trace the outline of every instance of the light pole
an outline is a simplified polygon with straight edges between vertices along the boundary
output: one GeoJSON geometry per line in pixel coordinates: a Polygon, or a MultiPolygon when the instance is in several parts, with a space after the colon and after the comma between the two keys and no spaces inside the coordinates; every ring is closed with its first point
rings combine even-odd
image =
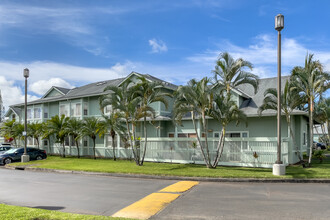
{"type": "Polygon", "coordinates": [[[24,109],[25,114],[24,123],[24,129],[23,136],[25,136],[24,147],[24,153],[21,157],[21,162],[28,162],[29,160],[30,159],[28,154],[27,153],[27,79],[29,76],[29,69],[27,68],[25,68],[23,72],[23,76],[25,77],[25,102],[24,109]]]}
{"type": "Polygon", "coordinates": [[[273,166],[273,174],[276,175],[285,175],[285,166],[281,160],[281,31],[284,27],[284,17],[282,14],[278,14],[275,18],[275,28],[278,32],[278,42],[277,59],[278,65],[277,86],[277,159],[274,165],[273,166]]]}

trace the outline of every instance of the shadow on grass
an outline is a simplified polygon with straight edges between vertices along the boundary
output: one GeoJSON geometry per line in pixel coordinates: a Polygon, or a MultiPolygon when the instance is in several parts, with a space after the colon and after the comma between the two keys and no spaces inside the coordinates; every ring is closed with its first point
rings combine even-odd
{"type": "Polygon", "coordinates": [[[59,206],[37,206],[33,207],[30,208],[34,208],[48,210],[53,210],[53,211],[65,209],[65,207],[59,206]]]}

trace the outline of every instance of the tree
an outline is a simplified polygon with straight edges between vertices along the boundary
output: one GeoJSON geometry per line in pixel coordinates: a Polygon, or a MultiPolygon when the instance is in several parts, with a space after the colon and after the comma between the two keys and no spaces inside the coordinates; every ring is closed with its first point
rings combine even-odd
{"type": "MultiPolygon", "coordinates": [[[[115,139],[116,133],[120,135],[122,135],[125,130],[125,123],[123,118],[123,114],[119,112],[115,112],[113,111],[108,115],[102,114],[104,120],[100,121],[100,127],[99,125],[101,137],[102,136],[108,132],[112,139],[113,157],[114,161],[116,161],[115,144],[115,139]]],[[[102,110],[100,111],[103,111],[103,107],[102,110]]]]}
{"type": "Polygon", "coordinates": [[[307,54],[305,59],[305,63],[304,67],[297,66],[292,69],[291,76],[291,81],[293,85],[292,89],[298,93],[305,99],[308,106],[309,118],[309,143],[310,149],[308,163],[310,167],[311,163],[312,155],[313,137],[313,117],[314,105],[315,101],[319,98],[322,93],[328,89],[330,85],[329,81],[330,79],[330,74],[323,72],[323,67],[321,63],[317,60],[313,60],[313,54],[307,54]]]}
{"type": "Polygon", "coordinates": [[[27,141],[24,136],[23,133],[25,130],[24,124],[18,123],[20,122],[15,122],[13,125],[13,137],[14,139],[19,141],[19,143],[27,141]]]}
{"type": "Polygon", "coordinates": [[[315,119],[321,123],[320,127],[321,127],[322,132],[324,135],[319,138],[321,139],[320,141],[325,143],[328,146],[330,146],[330,139],[329,135],[330,129],[330,97],[329,97],[325,99],[323,98],[318,101],[318,103],[316,103],[315,108],[314,115],[315,119]]]}
{"type": "Polygon", "coordinates": [[[133,155],[136,165],[140,165],[139,158],[140,158],[139,153],[139,145],[137,144],[138,140],[136,136],[136,128],[138,121],[140,117],[140,111],[136,111],[139,105],[142,97],[134,96],[136,92],[136,86],[133,86],[133,83],[129,78],[122,83],[120,87],[114,86],[108,86],[103,90],[110,93],[101,96],[99,101],[101,109],[106,107],[110,105],[115,112],[121,112],[125,120],[126,126],[127,138],[125,139],[129,140],[133,155]]]}
{"type": "Polygon", "coordinates": [[[65,157],[65,139],[68,134],[66,128],[69,118],[64,115],[59,116],[57,115],[56,115],[51,118],[51,119],[47,121],[47,129],[44,135],[45,137],[49,137],[50,135],[54,135],[57,143],[63,144],[62,145],[62,157],[65,157]]]}
{"type": "Polygon", "coordinates": [[[81,137],[81,132],[82,126],[83,124],[81,120],[76,118],[72,117],[67,122],[65,129],[67,134],[71,136],[74,139],[77,150],[77,157],[80,158],[79,144],[79,140],[81,137]]]}
{"type": "Polygon", "coordinates": [[[95,143],[97,135],[101,136],[100,130],[101,128],[100,124],[100,120],[99,118],[91,117],[87,117],[89,118],[84,118],[83,123],[81,130],[81,132],[82,136],[86,136],[90,137],[93,141],[93,158],[96,159],[96,151],[95,147],[96,143],[95,143]]]}
{"type": "Polygon", "coordinates": [[[141,159],[139,159],[139,165],[143,165],[147,147],[147,117],[151,118],[152,120],[155,116],[155,111],[153,107],[151,105],[156,102],[159,102],[165,105],[166,109],[168,108],[168,103],[165,96],[170,97],[173,95],[163,92],[162,89],[163,88],[161,84],[157,82],[151,82],[147,81],[144,77],[139,77],[140,82],[136,85],[135,96],[140,97],[141,97],[141,102],[139,106],[138,112],[140,112],[140,116],[137,117],[143,117],[144,137],[144,145],[143,154],[141,159]]]}
{"type": "Polygon", "coordinates": [[[228,94],[227,98],[230,98],[231,89],[239,86],[240,85],[247,84],[251,85],[254,89],[255,93],[257,92],[259,83],[259,77],[256,75],[249,72],[245,71],[246,68],[252,70],[253,67],[251,63],[240,58],[235,61],[229,53],[225,52],[220,54],[218,59],[216,62],[215,70],[213,71],[214,75],[215,85],[221,88],[221,93],[225,92],[228,94]]]}
{"type": "Polygon", "coordinates": [[[12,138],[14,142],[14,145],[17,146],[16,138],[14,129],[15,125],[15,120],[10,120],[12,121],[8,121],[4,122],[2,127],[1,128],[1,135],[7,139],[8,139],[12,138]]]}
{"type": "Polygon", "coordinates": [[[41,123],[37,122],[33,122],[26,125],[28,126],[28,130],[27,132],[29,137],[34,138],[37,142],[38,149],[39,149],[40,141],[40,137],[42,137],[44,132],[43,127],[44,129],[44,125],[41,123]]]}
{"type": "Polygon", "coordinates": [[[224,95],[216,95],[213,101],[213,106],[210,110],[209,115],[214,119],[218,121],[222,128],[221,129],[221,134],[217,145],[216,154],[212,168],[216,168],[221,157],[223,152],[225,141],[226,128],[230,122],[236,122],[237,126],[240,122],[245,121],[246,123],[246,116],[239,108],[236,103],[228,98],[223,96],[224,95]]]}
{"type": "MultiPolygon", "coordinates": [[[[300,106],[303,102],[303,101],[297,92],[293,90],[291,90],[292,84],[290,81],[286,81],[283,91],[282,93],[281,91],[281,112],[285,115],[289,128],[291,137],[293,142],[293,146],[295,147],[298,154],[299,160],[302,161],[302,159],[297,145],[295,139],[294,134],[292,128],[291,118],[292,112],[300,106]]],[[[266,110],[273,110],[277,112],[277,89],[273,88],[268,88],[264,93],[264,97],[263,104],[258,108],[259,115],[262,115],[262,112],[266,110]]]]}
{"type": "Polygon", "coordinates": [[[181,124],[182,117],[187,117],[189,113],[195,130],[198,143],[200,147],[203,158],[207,168],[212,168],[210,153],[207,139],[207,135],[205,135],[205,140],[203,143],[197,130],[196,121],[198,118],[201,124],[202,132],[207,133],[207,121],[206,117],[212,107],[213,97],[212,89],[210,83],[210,79],[205,76],[202,80],[198,81],[194,79],[190,80],[186,86],[179,86],[177,90],[174,94],[175,95],[174,110],[174,117],[178,124],[181,124]]]}

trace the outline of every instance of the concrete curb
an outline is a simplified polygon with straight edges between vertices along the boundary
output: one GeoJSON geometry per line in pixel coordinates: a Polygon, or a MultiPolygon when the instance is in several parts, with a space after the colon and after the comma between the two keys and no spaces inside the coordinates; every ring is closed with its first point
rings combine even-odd
{"type": "Polygon", "coordinates": [[[25,170],[39,172],[47,172],[67,174],[78,174],[82,175],[101,176],[119,177],[134,178],[152,179],[175,180],[186,180],[190,181],[211,182],[243,182],[250,183],[248,182],[255,183],[330,183],[330,179],[297,179],[299,178],[294,179],[274,178],[273,179],[265,178],[223,178],[201,177],[191,177],[169,176],[146,175],[144,174],[133,174],[111,173],[91,172],[81,171],[63,170],[49,169],[41,168],[37,168],[22,166],[4,166],[8,169],[19,170],[25,170]]]}

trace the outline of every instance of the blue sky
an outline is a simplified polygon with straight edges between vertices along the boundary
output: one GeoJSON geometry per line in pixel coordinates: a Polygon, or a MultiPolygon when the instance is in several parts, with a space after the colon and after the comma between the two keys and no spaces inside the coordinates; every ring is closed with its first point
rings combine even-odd
{"type": "Polygon", "coordinates": [[[313,1],[219,0],[177,0],[159,1],[155,0],[131,1],[117,1],[105,0],[90,1],[58,0],[40,1],[34,0],[18,1],[0,0],[0,86],[5,106],[23,102],[24,79],[21,73],[25,67],[30,68],[29,89],[29,100],[35,99],[41,96],[53,85],[71,88],[93,82],[125,76],[132,71],[147,73],[176,84],[183,84],[192,78],[211,77],[218,54],[226,50],[236,58],[240,57],[253,63],[254,67],[253,72],[263,78],[276,76],[276,67],[277,33],[274,29],[274,18],[279,12],[285,15],[285,27],[282,33],[282,73],[287,76],[295,65],[303,65],[307,52],[313,53],[324,65],[326,70],[330,72],[330,13],[329,15],[330,4],[327,0],[313,1]]]}

